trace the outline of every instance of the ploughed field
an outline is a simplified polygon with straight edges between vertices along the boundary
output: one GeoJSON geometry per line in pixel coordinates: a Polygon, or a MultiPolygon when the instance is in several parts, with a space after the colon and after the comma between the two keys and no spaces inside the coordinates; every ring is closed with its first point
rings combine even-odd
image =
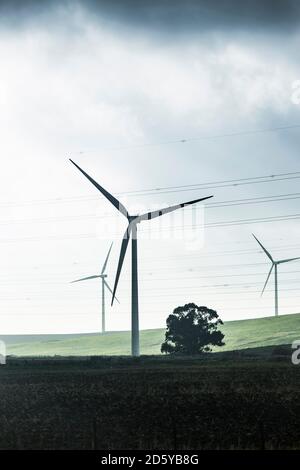
{"type": "Polygon", "coordinates": [[[88,360],[9,360],[7,366],[0,366],[0,449],[175,449],[295,449],[300,447],[300,366],[292,365],[287,351],[283,355],[260,358],[227,357],[204,360],[194,359],[140,358],[92,358],[88,360]]]}

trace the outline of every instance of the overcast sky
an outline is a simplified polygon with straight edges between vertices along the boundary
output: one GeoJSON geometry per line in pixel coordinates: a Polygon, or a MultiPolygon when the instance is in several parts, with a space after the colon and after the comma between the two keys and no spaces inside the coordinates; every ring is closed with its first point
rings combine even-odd
{"type": "MultiPolygon", "coordinates": [[[[97,280],[79,284],[68,284],[71,280],[99,272],[112,238],[114,245],[108,268],[109,282],[113,285],[121,238],[125,225],[121,217],[67,160],[71,157],[105,187],[116,195],[133,211],[142,211],[213,194],[215,204],[226,201],[292,194],[287,201],[200,208],[194,214],[198,230],[193,231],[196,241],[168,229],[171,223],[167,216],[161,227],[153,222],[152,240],[145,231],[139,248],[140,288],[140,323],[142,328],[164,327],[166,316],[176,307],[190,301],[216,309],[223,320],[251,318],[273,314],[273,277],[263,299],[259,296],[270,266],[250,233],[255,233],[277,259],[300,255],[299,220],[252,223],[228,226],[227,222],[299,214],[299,179],[220,187],[157,191],[148,193],[125,194],[134,191],[192,185],[299,171],[299,127],[268,132],[246,133],[281,127],[300,125],[300,105],[299,22],[299,1],[220,1],[210,1],[28,2],[0,2],[0,145],[2,170],[0,174],[1,252],[0,295],[1,333],[55,333],[100,331],[101,285],[97,280]],[[224,222],[223,227],[202,226],[209,224],[224,222]],[[190,138],[185,142],[172,142],[190,138]]],[[[299,312],[300,265],[296,262],[279,267],[280,313],[299,312]]],[[[121,304],[107,310],[107,328],[117,330],[130,328],[130,251],[126,258],[118,293],[121,304]]],[[[184,220],[191,224],[189,211],[184,220]]],[[[181,220],[177,218],[173,225],[180,226],[181,220]]],[[[145,223],[140,229],[149,230],[145,223]]]]}

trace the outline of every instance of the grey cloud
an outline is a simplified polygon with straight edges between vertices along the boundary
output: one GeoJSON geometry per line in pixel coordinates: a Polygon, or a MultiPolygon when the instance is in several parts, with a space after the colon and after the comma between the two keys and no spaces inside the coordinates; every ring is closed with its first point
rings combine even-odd
{"type": "Polygon", "coordinates": [[[34,18],[41,18],[45,15],[50,15],[62,9],[72,11],[77,4],[95,16],[122,26],[136,27],[153,30],[162,33],[184,33],[205,32],[209,30],[240,29],[247,29],[272,30],[285,33],[298,27],[300,14],[300,2],[296,0],[191,0],[112,0],[104,0],[66,1],[14,0],[1,0],[0,5],[0,15],[2,19],[15,24],[34,18]]]}

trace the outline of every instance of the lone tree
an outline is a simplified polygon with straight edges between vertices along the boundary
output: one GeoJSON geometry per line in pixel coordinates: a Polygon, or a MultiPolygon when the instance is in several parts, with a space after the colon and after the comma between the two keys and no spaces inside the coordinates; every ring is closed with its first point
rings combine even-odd
{"type": "Polygon", "coordinates": [[[221,346],[225,344],[223,341],[224,335],[218,330],[218,326],[223,324],[216,311],[203,306],[198,306],[192,302],[181,307],[177,307],[167,319],[167,330],[165,334],[165,340],[161,347],[161,353],[193,355],[211,351],[210,345],[217,346],[221,346]]]}

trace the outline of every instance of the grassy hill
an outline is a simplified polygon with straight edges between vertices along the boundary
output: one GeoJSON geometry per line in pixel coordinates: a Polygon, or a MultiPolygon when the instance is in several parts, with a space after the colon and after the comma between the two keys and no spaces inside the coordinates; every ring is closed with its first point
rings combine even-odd
{"type": "MultiPolygon", "coordinates": [[[[125,355],[130,354],[130,332],[110,332],[103,335],[92,334],[78,335],[37,335],[28,337],[25,342],[24,336],[0,337],[7,342],[7,353],[19,356],[39,355],[44,356],[62,355],[66,356],[103,355],[125,355]]],[[[300,339],[300,314],[291,314],[277,317],[270,317],[255,319],[226,322],[222,329],[225,336],[226,345],[221,348],[215,348],[217,352],[284,344],[289,344],[296,339],[300,339]]],[[[164,337],[165,329],[141,330],[141,354],[160,354],[160,346],[164,337]]]]}

